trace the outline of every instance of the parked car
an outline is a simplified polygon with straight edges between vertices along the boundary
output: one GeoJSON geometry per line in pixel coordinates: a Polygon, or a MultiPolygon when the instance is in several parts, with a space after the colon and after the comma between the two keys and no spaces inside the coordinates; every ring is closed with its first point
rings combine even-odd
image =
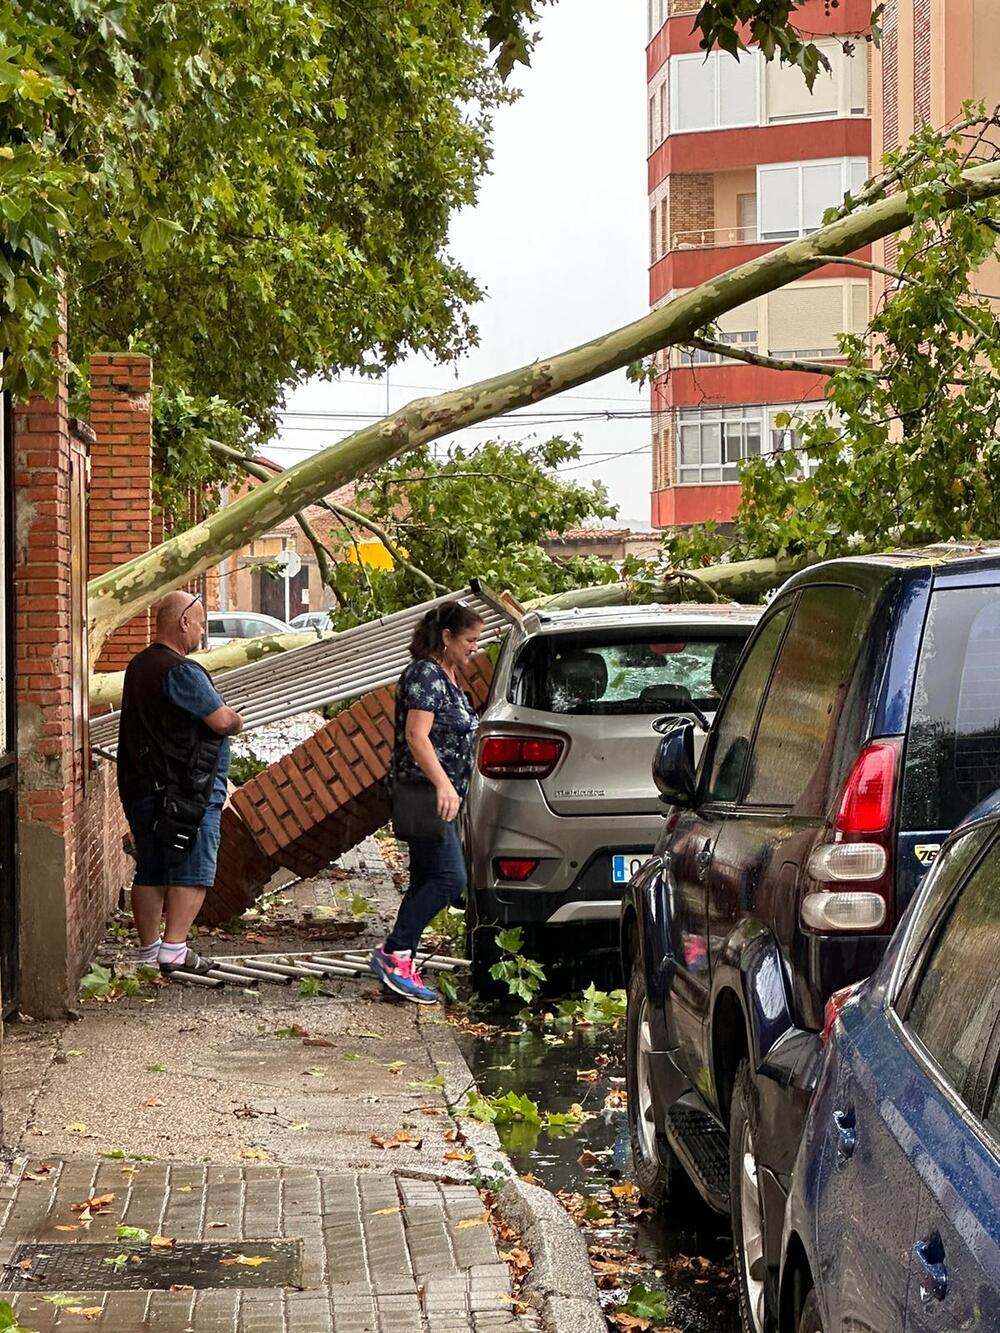
{"type": "Polygon", "coordinates": [[[652,850],[661,821],[650,767],[657,743],[656,720],[679,714],[700,719],[705,729],[760,611],[729,605],[677,605],[530,613],[510,632],[497,659],[491,692],[480,724],[476,763],[463,820],[463,839],[471,874],[466,917],[474,983],[487,990],[489,967],[497,960],[496,931],[515,926],[524,929],[528,954],[540,959],[565,950],[565,926],[600,922],[612,942],[624,884],[652,850]]]}
{"type": "Polygon", "coordinates": [[[238,639],[247,639],[292,632],[288,624],[274,617],[259,612],[234,610],[222,613],[209,611],[207,618],[207,643],[209,648],[221,646],[238,639]]]}
{"type": "Polygon", "coordinates": [[[290,620],[289,625],[292,630],[301,631],[313,629],[324,631],[332,629],[329,611],[311,611],[301,613],[290,620]]]}
{"type": "Polygon", "coordinates": [[[711,1206],[732,1214],[743,1327],[759,1333],[773,1317],[786,1197],[808,1103],[827,996],[875,970],[894,928],[949,831],[1000,782],[1000,550],[949,546],[914,553],[847,559],[815,565],[784,584],[757,627],[717,713],[696,771],[693,722],[677,719],[661,742],[655,773],[669,810],[653,856],[632,879],[623,902],[621,943],[629,991],[627,1046],[628,1105],[636,1175],[645,1196],[662,1201],[686,1174],[711,1206]]]}
{"type": "Polygon", "coordinates": [[[1000,1327],[1000,944],[1000,799],[993,797],[948,842],[878,970],[867,983],[834,996],[827,1005],[826,1050],[795,1167],[786,1218],[779,1313],[781,1333],[839,1333],[862,1328],[887,1333],[937,1333],[938,1329],[990,1333],[1000,1327]]]}

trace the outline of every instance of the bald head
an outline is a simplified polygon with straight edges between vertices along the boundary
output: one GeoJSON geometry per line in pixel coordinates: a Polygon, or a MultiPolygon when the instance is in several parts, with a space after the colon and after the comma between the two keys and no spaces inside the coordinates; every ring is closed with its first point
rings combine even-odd
{"type": "Polygon", "coordinates": [[[204,609],[199,599],[184,590],[176,590],[167,594],[156,606],[156,640],[185,655],[193,651],[201,645],[204,622],[204,609]]]}

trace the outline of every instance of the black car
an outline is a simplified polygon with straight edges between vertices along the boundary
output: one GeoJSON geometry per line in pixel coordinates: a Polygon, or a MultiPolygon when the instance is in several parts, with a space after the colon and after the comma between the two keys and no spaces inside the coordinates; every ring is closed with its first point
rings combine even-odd
{"type": "Polygon", "coordinates": [[[825,1002],[833,992],[873,972],[902,913],[950,829],[1000,784],[1000,550],[950,546],[911,553],[846,559],[815,565],[784,584],[755,630],[719,708],[695,771],[692,721],[667,720],[653,773],[667,804],[665,825],[653,856],[632,879],[622,904],[622,952],[629,989],[627,1060],[630,1127],[637,1179],[646,1197],[663,1202],[687,1175],[711,1206],[732,1214],[742,1321],[756,1333],[770,1326],[775,1297],[785,1201],[814,1077],[825,1002]]]}

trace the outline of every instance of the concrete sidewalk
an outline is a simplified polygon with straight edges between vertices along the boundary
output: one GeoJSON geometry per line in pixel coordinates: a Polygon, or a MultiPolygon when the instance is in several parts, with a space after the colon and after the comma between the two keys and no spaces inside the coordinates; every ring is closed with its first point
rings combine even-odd
{"type": "MultiPolygon", "coordinates": [[[[87,1327],[122,1333],[148,1327],[197,1333],[451,1333],[499,1328],[534,1331],[540,1324],[513,1301],[511,1275],[471,1174],[490,1162],[472,1161],[448,1107],[472,1078],[441,1012],[384,999],[374,980],[324,982],[333,998],[301,999],[292,987],[261,986],[261,993],[168,986],[141,997],[84,1006],[80,1021],[14,1025],[7,1031],[3,1133],[16,1162],[0,1198],[0,1283],[29,1330],[87,1327]],[[153,1251],[115,1238],[121,1223],[177,1242],[153,1251]],[[113,1195],[88,1218],[72,1205],[113,1195]],[[265,1251],[250,1246],[281,1238],[302,1243],[265,1251]],[[68,1259],[78,1271],[68,1287],[58,1270],[68,1259]],[[213,1248],[195,1257],[187,1243],[206,1242],[213,1248]],[[224,1263],[241,1258],[267,1258],[264,1264],[224,1263]],[[43,1300],[65,1290],[71,1302],[43,1300]]],[[[399,901],[375,844],[353,859],[350,889],[371,899],[370,938],[377,938],[399,901]]],[[[292,891],[301,904],[334,902],[339,884],[319,880],[292,891]]],[[[217,952],[253,951],[245,943],[217,941],[217,952]]],[[[295,947],[287,929],[274,950],[295,947]]]]}

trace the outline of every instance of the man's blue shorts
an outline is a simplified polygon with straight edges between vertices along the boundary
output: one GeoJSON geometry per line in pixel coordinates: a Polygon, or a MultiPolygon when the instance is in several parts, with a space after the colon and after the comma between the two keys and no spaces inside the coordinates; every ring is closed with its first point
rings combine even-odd
{"type": "Polygon", "coordinates": [[[154,886],[183,886],[211,888],[214,884],[220,837],[221,806],[213,805],[207,809],[192,847],[186,854],[177,853],[156,837],[153,831],[156,801],[153,797],[124,802],[124,808],[135,846],[136,859],[135,884],[154,886]]]}

